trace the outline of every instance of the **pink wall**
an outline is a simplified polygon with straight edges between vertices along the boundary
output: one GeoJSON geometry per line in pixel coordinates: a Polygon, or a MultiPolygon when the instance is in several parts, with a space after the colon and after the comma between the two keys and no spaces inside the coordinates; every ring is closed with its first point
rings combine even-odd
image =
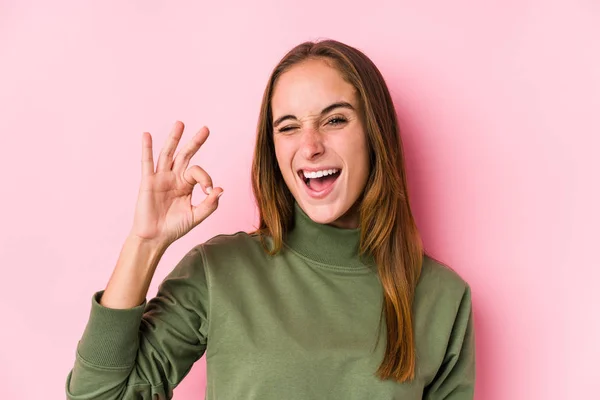
{"type": "MultiPolygon", "coordinates": [[[[213,134],[193,161],[205,167],[225,190],[218,213],[171,247],[160,264],[150,294],[154,295],[159,282],[190,247],[218,233],[251,229],[254,219],[249,172],[259,101],[271,68],[288,49],[307,38],[331,37],[364,49],[386,76],[399,112],[408,161],[409,181],[417,220],[429,252],[453,266],[472,285],[476,324],[477,358],[477,400],[581,399],[594,397],[600,377],[599,245],[600,27],[600,3],[593,1],[368,1],[304,1],[292,6],[279,1],[195,2],[174,7],[158,1],[44,2],[5,0],[0,3],[0,248],[2,321],[0,325],[0,397],[14,399],[63,399],[65,378],[74,361],[76,344],[87,320],[92,292],[104,288],[131,222],[138,182],[141,132],[148,129],[160,145],[177,118],[187,123],[185,138],[205,123],[213,134]]],[[[176,399],[203,399],[205,361],[200,361],[176,391],[176,399]]]]}

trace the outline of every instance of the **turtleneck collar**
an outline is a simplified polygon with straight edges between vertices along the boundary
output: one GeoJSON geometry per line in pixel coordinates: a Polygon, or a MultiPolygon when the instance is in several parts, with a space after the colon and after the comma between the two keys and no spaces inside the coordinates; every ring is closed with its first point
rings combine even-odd
{"type": "Polygon", "coordinates": [[[375,265],[371,257],[359,257],[360,228],[350,229],[344,229],[325,224],[316,223],[305,213],[296,201],[294,207],[294,225],[284,239],[284,243],[299,254],[316,262],[340,270],[348,270],[353,271],[362,270],[367,271],[375,265]]]}

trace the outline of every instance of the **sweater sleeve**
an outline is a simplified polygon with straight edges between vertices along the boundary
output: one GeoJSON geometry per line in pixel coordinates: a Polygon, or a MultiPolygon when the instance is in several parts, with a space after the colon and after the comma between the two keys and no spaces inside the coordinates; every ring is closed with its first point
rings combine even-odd
{"type": "Polygon", "coordinates": [[[472,400],[474,396],[475,376],[475,348],[472,305],[470,287],[467,285],[459,305],[444,359],[433,381],[424,389],[423,400],[472,400]]]}
{"type": "Polygon", "coordinates": [[[67,376],[66,387],[67,398],[71,400],[114,399],[172,399],[173,390],[188,373],[195,362],[203,355],[206,348],[208,325],[208,286],[206,280],[201,246],[196,246],[187,253],[160,285],[156,296],[147,303],[128,309],[114,309],[103,307],[100,303],[103,290],[94,294],[89,319],[81,339],[78,343],[74,367],[67,376]]]}

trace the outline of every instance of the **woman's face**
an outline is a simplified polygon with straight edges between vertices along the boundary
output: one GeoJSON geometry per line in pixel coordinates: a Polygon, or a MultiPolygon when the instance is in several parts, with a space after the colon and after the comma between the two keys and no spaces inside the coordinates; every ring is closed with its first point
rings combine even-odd
{"type": "Polygon", "coordinates": [[[345,81],[337,69],[330,67],[324,60],[308,60],[293,67],[281,75],[275,85],[271,102],[274,130],[273,135],[277,161],[287,186],[300,206],[313,221],[345,228],[357,228],[359,221],[357,202],[365,187],[369,174],[369,157],[367,140],[360,114],[359,101],[355,88],[345,81]]]}

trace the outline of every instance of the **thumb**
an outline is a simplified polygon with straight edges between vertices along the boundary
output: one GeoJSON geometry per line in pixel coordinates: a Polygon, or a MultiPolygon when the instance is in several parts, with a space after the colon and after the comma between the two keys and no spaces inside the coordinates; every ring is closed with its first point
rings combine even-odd
{"type": "Polygon", "coordinates": [[[222,188],[217,187],[211,190],[209,194],[202,202],[197,205],[192,207],[192,211],[194,216],[195,225],[200,223],[209,216],[217,209],[218,205],[218,201],[223,192],[222,188]]]}

